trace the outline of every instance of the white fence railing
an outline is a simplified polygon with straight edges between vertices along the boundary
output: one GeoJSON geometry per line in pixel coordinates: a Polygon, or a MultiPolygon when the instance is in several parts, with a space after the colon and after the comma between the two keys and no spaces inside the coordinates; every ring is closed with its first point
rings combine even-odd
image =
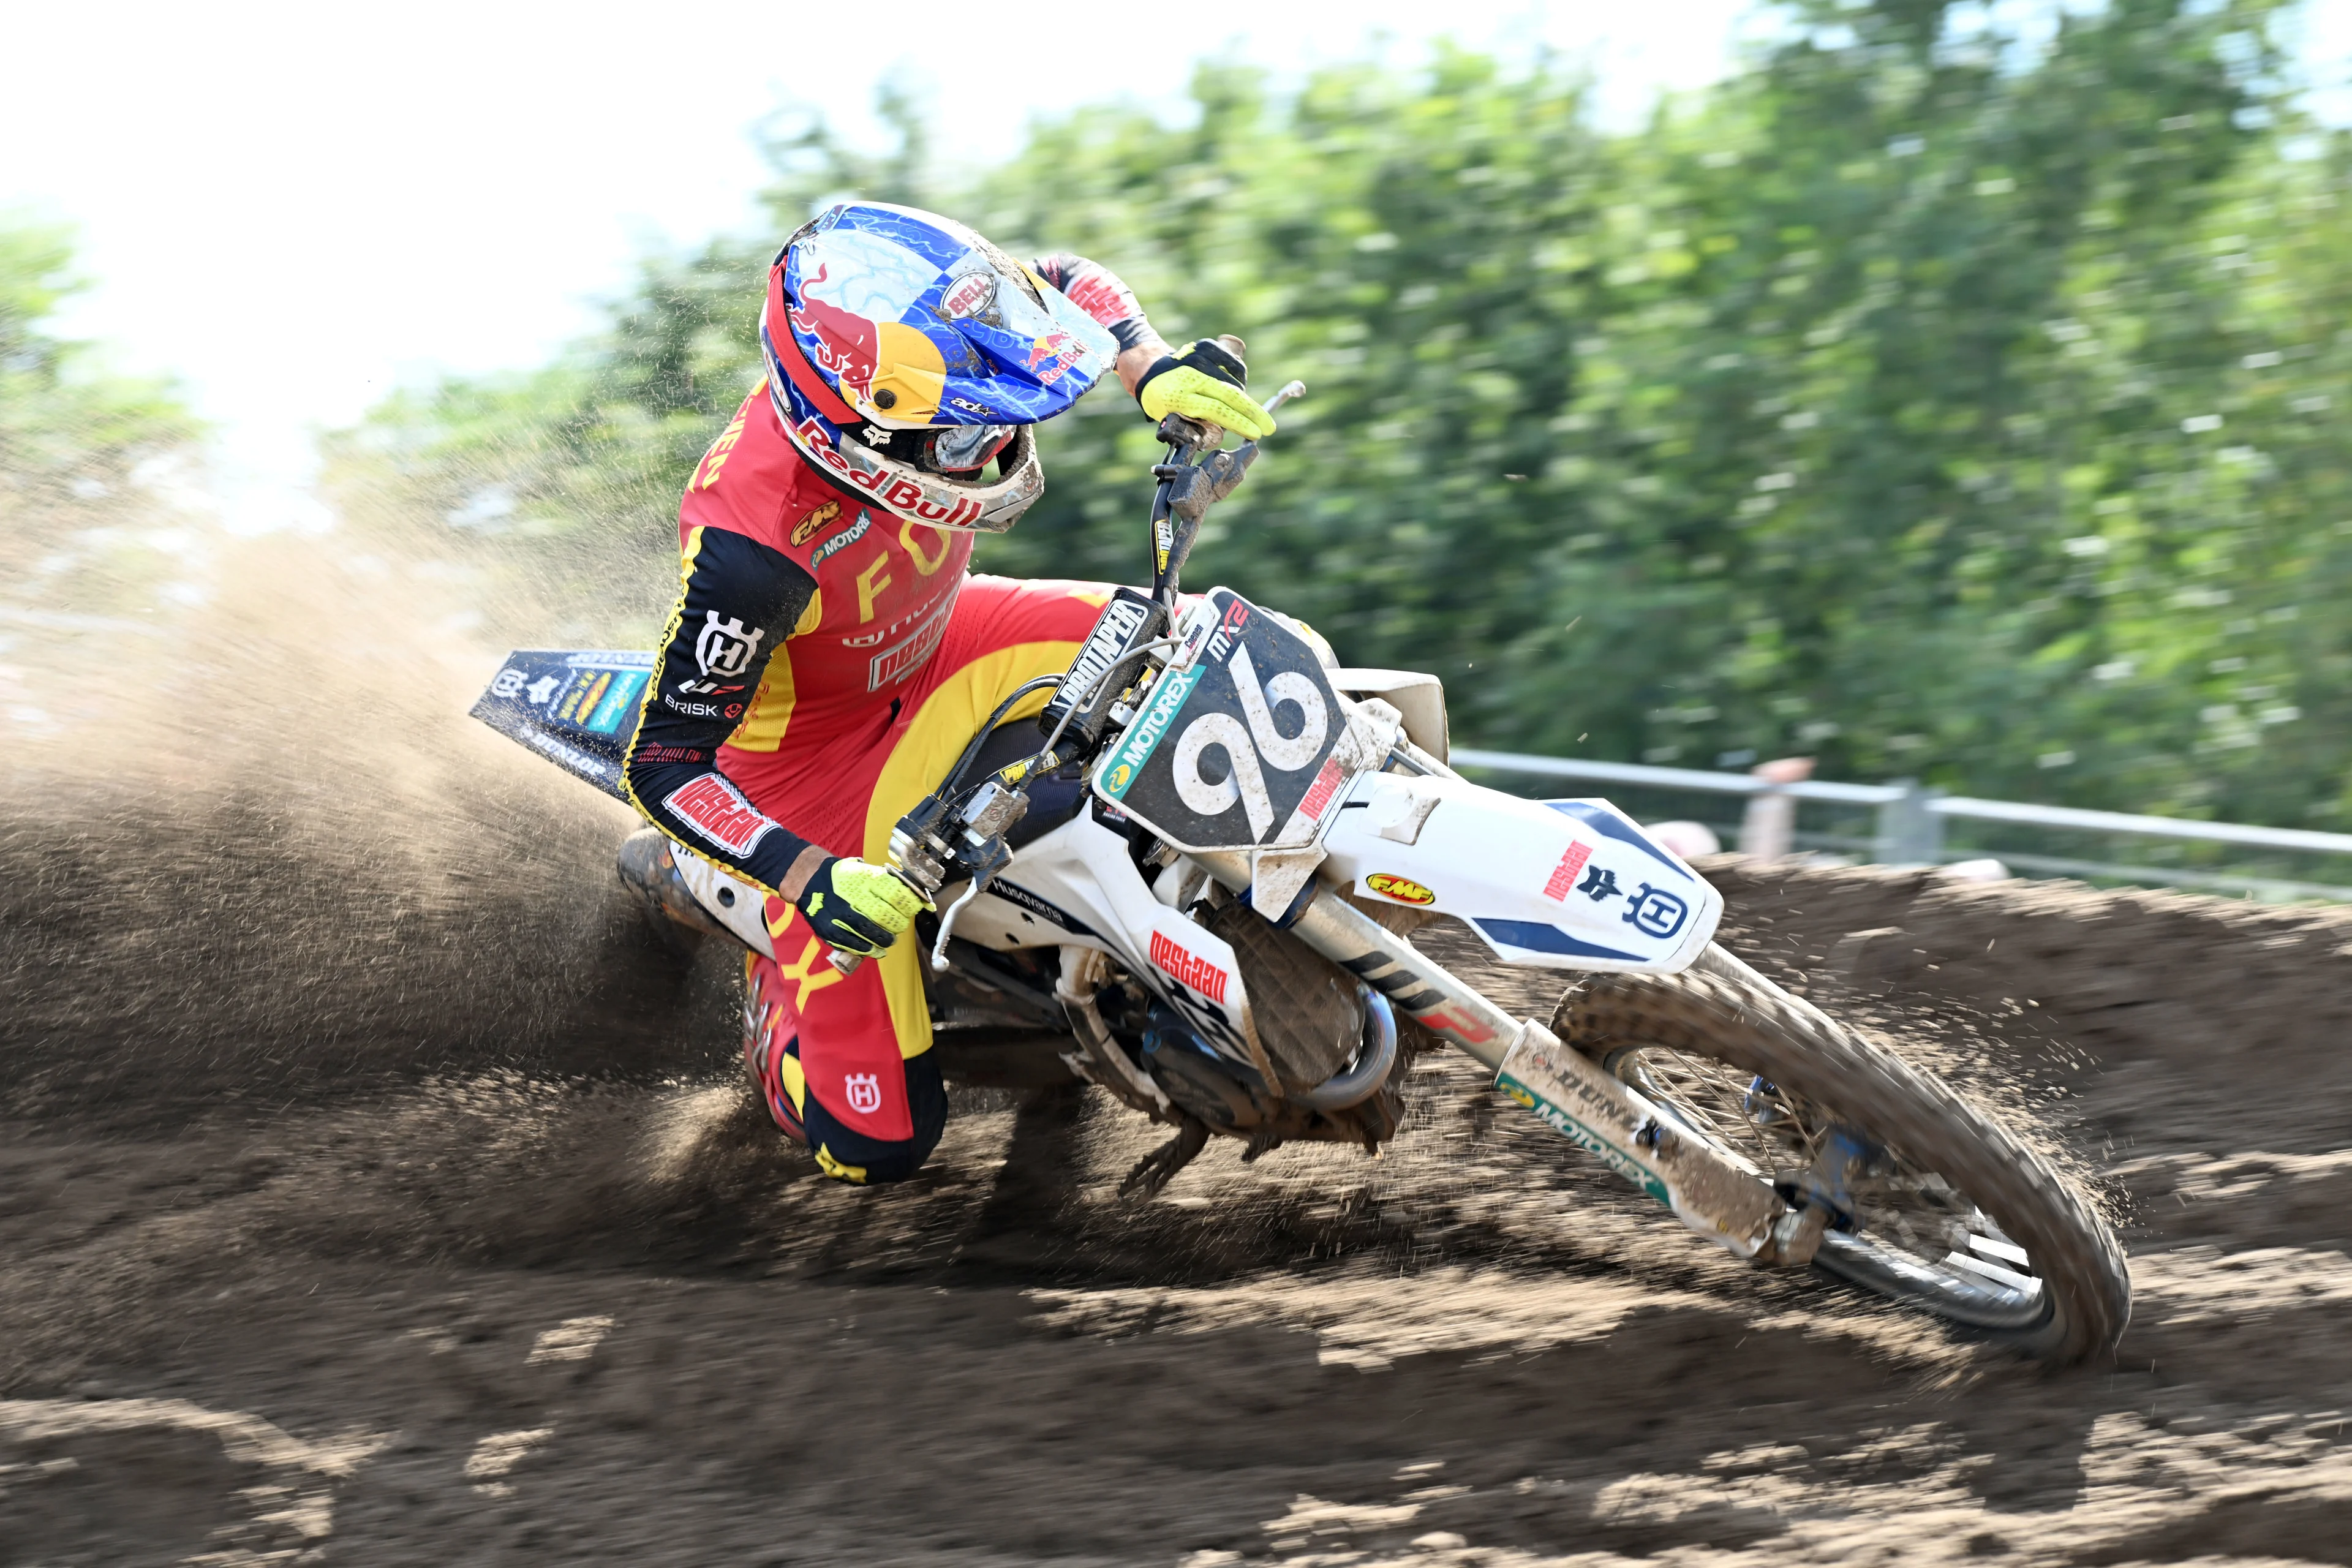
{"type": "Polygon", "coordinates": [[[1906,781],[1886,784],[1860,784],[1819,781],[1776,783],[1748,774],[1460,748],[1450,758],[1459,767],[1518,775],[1730,796],[1781,795],[1791,800],[1872,809],[1875,829],[1867,838],[1846,841],[1871,860],[1889,864],[1936,864],[1992,853],[2018,868],[2074,877],[2240,889],[2268,899],[2326,898],[2352,901],[2352,859],[2339,864],[2340,881],[2314,882],[2293,877],[2225,868],[2144,865],[2002,849],[1947,850],[1947,824],[1956,822],[2011,825],[2058,832],[2226,846],[2278,855],[2352,857],[2352,835],[2261,826],[1954,796],[1906,781]]]}

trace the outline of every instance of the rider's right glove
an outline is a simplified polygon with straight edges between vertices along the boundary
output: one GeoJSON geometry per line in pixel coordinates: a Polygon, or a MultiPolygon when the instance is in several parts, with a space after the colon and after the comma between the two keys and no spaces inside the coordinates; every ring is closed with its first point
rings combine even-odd
{"type": "Polygon", "coordinates": [[[1172,412],[1195,420],[1214,424],[1254,441],[1275,430],[1274,417],[1246,392],[1246,363],[1214,339],[1201,339],[1154,362],[1137,385],[1137,397],[1144,412],[1156,422],[1172,412]]]}
{"type": "Polygon", "coordinates": [[[817,936],[838,952],[864,956],[880,955],[907,930],[919,911],[932,906],[903,880],[887,870],[856,858],[834,858],[824,860],[797,904],[817,936]]]}

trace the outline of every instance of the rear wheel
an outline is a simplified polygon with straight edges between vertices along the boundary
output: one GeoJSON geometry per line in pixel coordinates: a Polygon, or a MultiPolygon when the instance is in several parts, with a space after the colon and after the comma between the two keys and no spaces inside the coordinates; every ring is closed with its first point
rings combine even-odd
{"type": "Polygon", "coordinates": [[[2090,1205],[2040,1156],[1942,1082],[1786,993],[1717,947],[1675,976],[1600,976],[1568,995],[1556,1016],[1555,1031],[1702,1140],[1810,1209],[1819,1239],[1816,1268],[2039,1355],[2069,1361],[2111,1348],[2129,1317],[2129,1283],[2119,1245],[2090,1205]]]}

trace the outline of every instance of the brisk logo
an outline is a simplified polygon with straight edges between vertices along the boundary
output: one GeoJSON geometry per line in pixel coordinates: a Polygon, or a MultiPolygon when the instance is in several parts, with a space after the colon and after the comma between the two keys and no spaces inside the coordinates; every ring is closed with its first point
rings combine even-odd
{"type": "Polygon", "coordinates": [[[1229,977],[1224,970],[1182,948],[1156,931],[1150,939],[1150,956],[1151,963],[1182,984],[1220,1005],[1224,1002],[1229,977]]]}
{"type": "Polygon", "coordinates": [[[1552,873],[1543,891],[1545,897],[1561,902],[1573,889],[1577,879],[1588,861],[1591,853],[1591,847],[1580,842],[1572,844],[1552,873]]]}

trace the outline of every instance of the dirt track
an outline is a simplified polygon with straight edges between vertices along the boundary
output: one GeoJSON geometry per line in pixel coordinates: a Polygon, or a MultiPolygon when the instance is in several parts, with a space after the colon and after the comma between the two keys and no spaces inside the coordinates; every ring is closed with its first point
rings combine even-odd
{"type": "Polygon", "coordinates": [[[933,1168],[904,1189],[834,1187],[762,1129],[730,1071],[729,976],[716,952],[684,966],[643,933],[606,869],[626,818],[488,733],[442,724],[394,764],[358,741],[259,770],[144,734],[137,767],[88,752],[63,773],[17,763],[0,843],[0,1563],[486,1562],[1068,1563],[1679,1562],[2352,1560],[2351,1091],[2345,1068],[2352,918],[2148,895],[1954,887],[1912,874],[1711,868],[1732,898],[1732,946],[1822,1000],[1874,1016],[2041,1131],[2107,1192],[2133,1247],[2137,1316],[2116,1363],[2051,1377],[1815,1279],[1754,1273],[1708,1252],[1444,1057],[1421,1064],[1416,1120],[1388,1157],[1288,1148],[1249,1168],[1216,1149],[1147,1208],[1109,1191],[1151,1133],[1103,1103],[969,1090],[933,1168]]]}

